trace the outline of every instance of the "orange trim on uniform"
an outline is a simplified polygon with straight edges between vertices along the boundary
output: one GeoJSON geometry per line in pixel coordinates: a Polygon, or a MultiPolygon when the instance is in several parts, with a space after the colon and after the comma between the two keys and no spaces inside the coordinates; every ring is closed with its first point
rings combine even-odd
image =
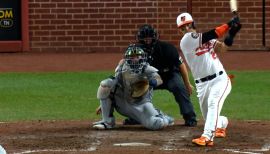
{"type": "Polygon", "coordinates": [[[228,31],[229,27],[227,24],[224,24],[220,26],[215,28],[215,33],[218,35],[219,39],[221,37],[228,31]]]}
{"type": "Polygon", "coordinates": [[[185,21],[178,25],[176,26],[179,28],[184,25],[187,24],[194,22],[191,20],[187,20],[189,21],[185,21]]]}
{"type": "Polygon", "coordinates": [[[220,102],[224,95],[227,90],[229,83],[229,78],[227,78],[228,80],[227,79],[227,84],[223,93],[218,102],[217,111],[217,117],[215,127],[215,131],[217,128],[218,121],[219,115],[219,108],[220,102]]]}

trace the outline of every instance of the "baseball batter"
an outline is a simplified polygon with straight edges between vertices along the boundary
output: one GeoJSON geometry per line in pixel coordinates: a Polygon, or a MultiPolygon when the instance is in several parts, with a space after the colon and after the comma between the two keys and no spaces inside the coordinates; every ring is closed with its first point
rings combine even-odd
{"type": "Polygon", "coordinates": [[[169,125],[173,125],[174,119],[164,114],[159,110],[155,109],[152,103],[152,98],[153,88],[163,83],[160,77],[157,72],[157,69],[149,65],[146,61],[146,55],[142,48],[135,45],[130,45],[126,51],[124,60],[121,60],[115,71],[115,76],[111,78],[103,80],[100,84],[97,94],[97,98],[100,100],[100,104],[102,113],[102,120],[93,124],[93,127],[97,129],[109,129],[114,128],[115,124],[115,120],[113,114],[114,107],[121,115],[134,119],[139,122],[148,129],[155,130],[161,129],[169,125]]]}
{"type": "Polygon", "coordinates": [[[197,33],[195,27],[194,22],[192,16],[188,13],[181,13],[177,18],[177,25],[183,36],[180,42],[180,47],[183,53],[187,63],[190,69],[195,80],[196,87],[197,91],[197,96],[199,99],[200,107],[202,115],[205,120],[204,132],[200,137],[192,140],[193,143],[198,145],[205,146],[212,146],[214,137],[225,137],[226,133],[225,131],[228,124],[228,120],[225,116],[219,116],[224,102],[231,90],[231,82],[224,68],[216,54],[216,52],[226,51],[227,47],[233,45],[233,39],[238,31],[240,30],[241,26],[240,22],[238,17],[234,17],[231,21],[205,33],[197,33]],[[221,37],[227,33],[228,30],[228,34],[223,42],[219,42],[217,38],[221,37]]]}

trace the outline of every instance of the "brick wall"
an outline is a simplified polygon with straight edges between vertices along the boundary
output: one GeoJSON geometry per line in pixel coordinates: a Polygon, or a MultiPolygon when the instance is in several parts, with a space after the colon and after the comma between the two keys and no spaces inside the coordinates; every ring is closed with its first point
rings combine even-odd
{"type": "Polygon", "coordinates": [[[265,18],[266,22],[266,26],[265,24],[266,28],[265,32],[266,38],[266,45],[268,48],[269,50],[270,46],[270,0],[265,0],[266,2],[266,7],[265,5],[266,14],[265,12],[266,16],[266,20],[265,18]]]}
{"type": "MultiPolygon", "coordinates": [[[[30,45],[31,51],[39,52],[122,52],[126,48],[128,44],[134,42],[136,31],[140,25],[147,23],[151,24],[159,31],[161,39],[168,41],[174,44],[178,47],[179,37],[176,27],[175,21],[178,13],[187,11],[187,0],[29,0],[30,40],[30,45]]],[[[249,0],[239,0],[241,7],[239,11],[243,24],[243,28],[241,32],[237,37],[234,49],[265,49],[262,45],[262,36],[261,29],[262,25],[261,0],[247,1],[249,0]]],[[[213,28],[223,22],[227,22],[231,17],[229,11],[228,0],[193,0],[192,6],[193,14],[198,26],[198,30],[205,30],[213,28]]],[[[267,41],[268,48],[270,47],[269,30],[268,28],[267,41]]],[[[269,28],[269,8],[267,22],[269,28]]]]}
{"type": "MultiPolygon", "coordinates": [[[[237,36],[233,45],[232,49],[245,50],[259,50],[264,49],[262,39],[263,35],[262,34],[262,0],[255,0],[251,1],[247,0],[238,0],[239,6],[238,10],[241,21],[243,26],[240,32],[237,36]]],[[[230,13],[230,9],[229,5],[228,0],[193,0],[193,15],[196,20],[198,24],[198,30],[203,31],[212,28],[228,21],[232,18],[232,14],[230,13]]],[[[269,41],[267,46],[270,47],[269,41]]],[[[270,38],[268,34],[268,41],[270,38]]],[[[268,25],[269,23],[269,17],[268,19],[268,25]]],[[[269,7],[269,2],[268,5],[269,7]]]]}

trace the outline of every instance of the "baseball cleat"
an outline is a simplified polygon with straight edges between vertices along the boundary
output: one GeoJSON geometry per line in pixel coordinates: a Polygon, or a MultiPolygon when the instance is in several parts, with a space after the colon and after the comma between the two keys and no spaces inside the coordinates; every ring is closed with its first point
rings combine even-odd
{"type": "Polygon", "coordinates": [[[114,123],[101,122],[97,122],[93,124],[93,128],[94,128],[98,130],[104,130],[109,129],[113,129],[115,125],[114,123]]]}
{"type": "Polygon", "coordinates": [[[213,146],[214,145],[213,141],[212,141],[207,138],[203,136],[200,137],[192,140],[192,144],[193,143],[200,146],[213,146]]]}
{"type": "Polygon", "coordinates": [[[186,123],[184,125],[188,127],[196,127],[197,125],[197,121],[195,120],[189,120],[184,122],[186,123]]]}
{"type": "Polygon", "coordinates": [[[217,128],[215,133],[215,137],[220,138],[225,138],[226,136],[226,129],[224,128],[217,128]]]}
{"type": "Polygon", "coordinates": [[[174,118],[171,117],[167,115],[165,115],[165,117],[168,121],[168,126],[173,126],[174,124],[174,118]]]}

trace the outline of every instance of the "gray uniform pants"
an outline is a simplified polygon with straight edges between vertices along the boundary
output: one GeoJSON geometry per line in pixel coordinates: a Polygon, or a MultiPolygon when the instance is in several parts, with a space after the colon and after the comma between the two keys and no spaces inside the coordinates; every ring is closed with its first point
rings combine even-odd
{"type": "MultiPolygon", "coordinates": [[[[122,95],[115,95],[113,105],[115,108],[121,115],[134,119],[142,124],[142,125],[148,129],[155,130],[161,129],[167,126],[168,126],[169,122],[168,116],[167,116],[155,109],[151,101],[150,102],[152,96],[151,95],[149,91],[145,96],[145,97],[141,99],[139,103],[131,103],[124,99],[123,99],[122,95]]],[[[105,99],[100,100],[103,114],[103,119],[106,123],[106,121],[110,121],[109,113],[111,109],[112,100],[109,98],[105,99]]]]}

